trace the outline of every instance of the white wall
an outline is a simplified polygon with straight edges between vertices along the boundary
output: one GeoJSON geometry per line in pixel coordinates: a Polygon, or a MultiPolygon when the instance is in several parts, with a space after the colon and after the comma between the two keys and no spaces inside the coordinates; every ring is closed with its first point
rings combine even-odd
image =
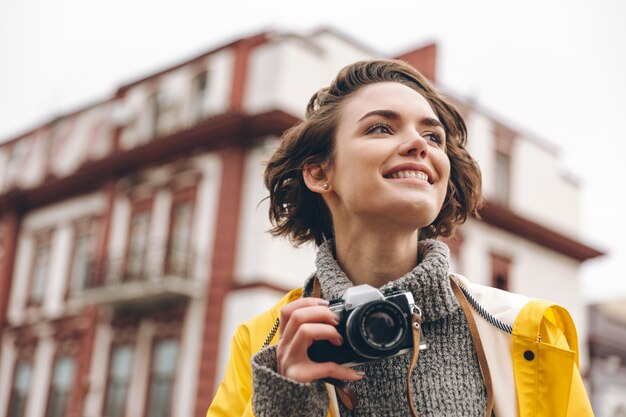
{"type": "Polygon", "coordinates": [[[576,324],[579,338],[582,364],[583,370],[587,364],[587,317],[581,294],[578,273],[579,265],[577,261],[517,236],[485,224],[470,220],[463,227],[464,242],[461,255],[464,274],[472,281],[480,284],[491,285],[491,261],[490,254],[493,253],[509,257],[512,261],[509,279],[510,291],[531,297],[552,301],[567,308],[576,324]]]}
{"type": "Polygon", "coordinates": [[[268,216],[269,201],[265,200],[259,204],[269,193],[263,184],[264,163],[276,145],[276,139],[268,138],[265,142],[251,150],[246,156],[244,180],[241,205],[240,223],[235,271],[236,282],[243,284],[261,281],[288,289],[302,286],[306,277],[315,270],[314,260],[315,252],[312,245],[307,245],[297,249],[290,244],[287,239],[280,237],[273,237],[268,231],[271,227],[268,216]]]}
{"type": "Polygon", "coordinates": [[[512,169],[512,187],[511,204],[522,214],[532,219],[537,219],[540,223],[545,224],[570,236],[577,237],[581,231],[579,189],[563,178],[563,170],[557,156],[540,147],[528,140],[520,140],[515,143],[514,158],[512,169]]]}
{"type": "Polygon", "coordinates": [[[0,415],[4,416],[7,415],[11,392],[13,385],[13,376],[17,355],[16,349],[14,345],[14,339],[13,335],[4,331],[0,340],[0,415]]]}
{"type": "Polygon", "coordinates": [[[319,89],[328,85],[342,67],[355,61],[372,57],[369,54],[337,38],[320,33],[317,37],[305,38],[297,36],[280,37],[255,49],[250,58],[249,74],[246,87],[245,110],[250,113],[258,113],[272,109],[281,109],[300,118],[304,117],[305,108],[311,96],[319,89]]]}

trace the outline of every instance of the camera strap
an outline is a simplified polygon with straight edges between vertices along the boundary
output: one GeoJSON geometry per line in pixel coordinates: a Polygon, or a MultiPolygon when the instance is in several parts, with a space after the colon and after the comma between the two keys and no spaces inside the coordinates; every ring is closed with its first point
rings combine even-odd
{"type": "Polygon", "coordinates": [[[476,323],[471,310],[470,305],[464,293],[461,289],[458,283],[454,277],[450,275],[451,286],[454,293],[460,304],[468,323],[468,325],[473,342],[476,351],[487,392],[487,408],[486,417],[491,417],[493,412],[493,407],[494,401],[492,381],[485,353],[480,337],[476,323]]]}

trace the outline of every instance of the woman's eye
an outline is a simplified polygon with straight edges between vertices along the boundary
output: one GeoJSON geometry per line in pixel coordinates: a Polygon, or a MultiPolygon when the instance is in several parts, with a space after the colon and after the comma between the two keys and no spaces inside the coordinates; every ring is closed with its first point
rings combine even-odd
{"type": "Polygon", "coordinates": [[[391,129],[389,125],[382,123],[378,123],[368,128],[365,133],[368,134],[387,134],[391,133],[391,129]]]}
{"type": "Polygon", "coordinates": [[[429,132],[424,135],[424,139],[425,138],[429,140],[438,144],[441,144],[443,141],[442,137],[439,133],[435,132],[429,132]]]}

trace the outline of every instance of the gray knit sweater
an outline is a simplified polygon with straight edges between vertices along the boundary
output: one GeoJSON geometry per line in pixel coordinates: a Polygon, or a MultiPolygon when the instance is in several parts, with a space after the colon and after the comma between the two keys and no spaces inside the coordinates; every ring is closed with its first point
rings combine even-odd
{"type": "MultiPolygon", "coordinates": [[[[412,292],[417,305],[421,308],[424,320],[422,331],[428,345],[427,349],[422,351],[412,377],[414,401],[421,417],[436,416],[484,416],[487,402],[486,390],[466,319],[451,289],[449,281],[449,252],[446,244],[433,240],[420,241],[418,253],[419,264],[410,272],[390,284],[412,292]]],[[[276,373],[276,351],[273,345],[252,357],[253,383],[253,406],[256,416],[325,416],[330,403],[323,382],[298,383],[276,373]]],[[[406,380],[411,354],[407,354],[359,365],[367,374],[362,380],[349,383],[358,396],[359,405],[350,412],[340,402],[341,416],[405,416],[410,415],[406,391],[406,380]]],[[[320,246],[316,262],[317,274],[322,290],[322,297],[329,300],[341,297],[347,288],[353,285],[334,259],[332,244],[328,242],[320,246]]],[[[305,284],[305,292],[311,286],[305,284]]]]}

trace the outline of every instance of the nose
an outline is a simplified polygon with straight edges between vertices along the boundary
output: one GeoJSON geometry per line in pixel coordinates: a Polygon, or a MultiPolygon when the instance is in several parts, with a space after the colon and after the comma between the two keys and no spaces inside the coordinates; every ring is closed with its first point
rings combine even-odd
{"type": "Polygon", "coordinates": [[[406,140],[401,144],[399,149],[399,153],[404,156],[418,156],[424,158],[428,156],[428,144],[426,140],[417,132],[411,132],[406,140]]]}

